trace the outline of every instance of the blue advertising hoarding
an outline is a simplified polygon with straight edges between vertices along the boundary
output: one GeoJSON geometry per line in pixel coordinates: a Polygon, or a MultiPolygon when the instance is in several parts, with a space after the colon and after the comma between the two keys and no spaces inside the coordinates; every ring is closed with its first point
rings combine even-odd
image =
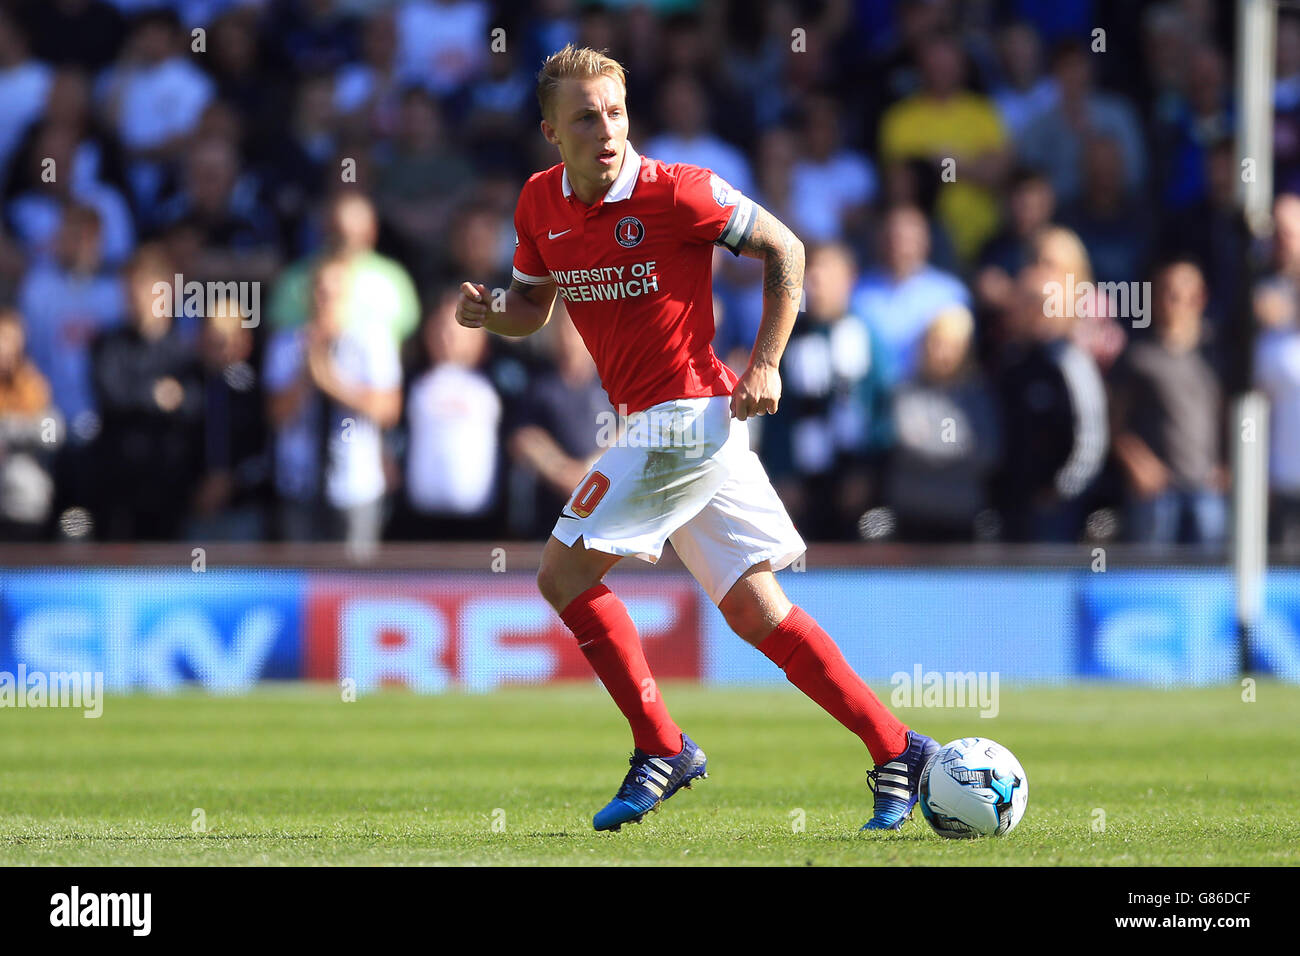
{"type": "MultiPolygon", "coordinates": [[[[1203,684],[1232,679],[1239,673],[1239,657],[1233,580],[1230,572],[1220,569],[1184,569],[1176,570],[1115,571],[1083,576],[1079,593],[1078,658],[1075,669],[1081,677],[1159,685],[1203,684]]],[[[1267,580],[1262,620],[1252,636],[1251,671],[1300,683],[1300,571],[1272,571],[1267,580]]]]}
{"type": "MultiPolygon", "coordinates": [[[[845,569],[779,574],[779,579],[789,598],[812,615],[841,648],[851,666],[868,681],[880,681],[920,663],[926,671],[998,671],[1005,680],[1058,681],[1070,677],[1074,666],[1073,634],[1077,575],[1068,571],[943,569],[845,569]]],[[[710,610],[707,620],[705,679],[721,683],[779,683],[785,679],[764,657],[731,633],[717,609],[710,610]]]]}
{"type": "MultiPolygon", "coordinates": [[[[1149,685],[1202,684],[1235,679],[1238,666],[1231,575],[1223,569],[1112,570],[1100,573],[1053,569],[843,569],[780,573],[783,586],[839,643],[851,665],[870,682],[885,682],[901,671],[996,672],[1005,681],[1058,683],[1075,679],[1133,682],[1149,685]]],[[[375,572],[362,582],[345,572],[309,572],[277,569],[192,571],[139,568],[81,570],[53,569],[0,570],[0,672],[14,673],[21,662],[30,671],[102,671],[107,689],[165,691],[193,682],[216,693],[238,693],[263,680],[336,677],[336,671],[310,666],[308,650],[336,659],[328,645],[340,641],[332,618],[321,617],[308,627],[309,595],[330,589],[345,595],[367,586],[366,602],[423,600],[437,614],[440,588],[454,583],[438,571],[416,576],[375,572]]],[[[678,616],[701,630],[698,664],[682,669],[714,684],[780,684],[785,678],[762,654],[736,637],[701,591],[689,588],[699,599],[699,615],[678,616]]],[[[1278,570],[1267,579],[1264,617],[1255,636],[1252,666],[1260,674],[1300,683],[1300,570],[1278,570]]],[[[446,623],[447,659],[459,660],[472,642],[459,618],[446,623]]],[[[492,591],[517,602],[531,575],[504,575],[512,588],[492,591]]],[[[504,633],[500,645],[517,654],[527,649],[531,636],[504,633]]],[[[674,585],[692,585],[688,577],[664,570],[674,585]]],[[[571,669],[556,667],[554,679],[572,678],[571,669]]]]}
{"type": "Polygon", "coordinates": [[[301,609],[305,575],[297,571],[165,570],[124,568],[87,571],[40,569],[0,572],[0,671],[13,672],[20,661],[30,670],[102,672],[106,688],[168,691],[193,680],[211,692],[241,692],[261,680],[300,677],[301,609]]]}

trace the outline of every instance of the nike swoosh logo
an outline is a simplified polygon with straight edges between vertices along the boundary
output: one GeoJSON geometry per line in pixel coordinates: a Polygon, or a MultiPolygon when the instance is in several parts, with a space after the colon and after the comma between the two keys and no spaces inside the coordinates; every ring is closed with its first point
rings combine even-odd
{"type": "Polygon", "coordinates": [[[563,519],[578,520],[575,516],[564,514],[558,516],[563,519]]]}
{"type": "Polygon", "coordinates": [[[553,240],[554,239],[562,236],[572,231],[572,226],[570,228],[558,233],[552,232],[548,230],[548,238],[553,240]]]}

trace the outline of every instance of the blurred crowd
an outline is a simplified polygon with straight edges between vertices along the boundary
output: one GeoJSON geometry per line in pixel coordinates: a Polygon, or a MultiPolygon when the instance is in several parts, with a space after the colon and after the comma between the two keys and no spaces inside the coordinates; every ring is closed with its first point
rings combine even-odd
{"type": "MultiPolygon", "coordinates": [[[[1276,107],[1276,228],[1268,276],[1253,285],[1237,217],[1231,6],[1200,0],[1130,3],[1099,0],[825,0],[805,3],[393,0],[16,0],[0,13],[0,530],[3,540],[332,540],[541,538],[595,457],[606,395],[561,303],[544,331],[520,342],[460,328],[452,318],[460,280],[509,285],[514,204],[526,176],[559,160],[539,133],[534,74],[546,54],[569,42],[607,50],[627,66],[631,141],[642,155],[708,167],[788,223],[808,246],[806,303],[784,358],[781,413],[755,422],[756,450],[809,540],[1223,542],[1228,526],[1229,399],[1253,384],[1271,397],[1270,482],[1275,539],[1300,550],[1300,20],[1279,19],[1276,107]]],[[[761,317],[761,262],[715,258],[716,352],[741,372],[761,317]]]]}

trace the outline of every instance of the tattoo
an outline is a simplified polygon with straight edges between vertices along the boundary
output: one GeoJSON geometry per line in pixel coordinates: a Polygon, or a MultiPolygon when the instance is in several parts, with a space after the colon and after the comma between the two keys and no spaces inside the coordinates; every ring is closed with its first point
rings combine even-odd
{"type": "Polygon", "coordinates": [[[549,308],[553,301],[556,293],[556,285],[550,281],[538,284],[527,283],[513,277],[508,290],[518,293],[535,305],[542,308],[549,308]]]}
{"type": "Polygon", "coordinates": [[[756,205],[754,222],[751,233],[738,250],[742,255],[764,259],[764,294],[785,298],[797,302],[801,299],[805,260],[803,245],[787,227],[766,210],[756,205]]]}

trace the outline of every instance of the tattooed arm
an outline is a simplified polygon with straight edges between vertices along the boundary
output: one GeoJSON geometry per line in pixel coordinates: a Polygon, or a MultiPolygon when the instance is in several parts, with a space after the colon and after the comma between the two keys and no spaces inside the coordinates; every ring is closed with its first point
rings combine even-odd
{"type": "Polygon", "coordinates": [[[495,293],[481,284],[462,282],[460,299],[457,305],[456,318],[461,325],[471,328],[482,328],[501,335],[517,337],[531,335],[548,323],[556,293],[555,282],[529,284],[515,278],[507,290],[495,293]]]}
{"type": "Polygon", "coordinates": [[[804,274],[805,256],[803,243],[781,221],[755,203],[753,225],[749,233],[737,248],[739,254],[764,260],[764,289],[762,317],[749,365],[732,394],[732,415],[743,421],[749,416],[775,413],[782,394],[778,367],[800,307],[804,274]]]}

